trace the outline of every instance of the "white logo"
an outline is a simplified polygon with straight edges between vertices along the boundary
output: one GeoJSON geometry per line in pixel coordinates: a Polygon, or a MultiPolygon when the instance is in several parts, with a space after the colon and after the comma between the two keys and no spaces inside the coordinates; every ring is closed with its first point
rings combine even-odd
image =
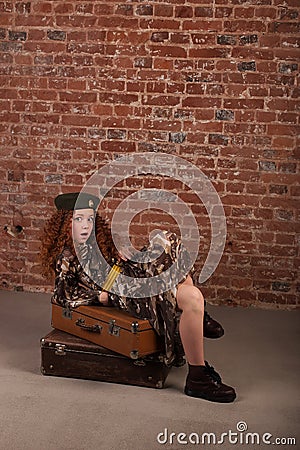
{"type": "MultiPolygon", "coordinates": [[[[206,209],[211,225],[211,237],[210,248],[205,262],[202,268],[198,279],[199,283],[204,283],[214,272],[222,256],[226,238],[226,219],[222,203],[216,190],[206,175],[196,166],[180,157],[163,153],[132,153],[123,156],[105,165],[91,176],[80,193],[88,193],[97,189],[100,203],[115,185],[121,181],[131,177],[143,175],[161,176],[180,181],[194,192],[206,209]]],[[[140,212],[155,208],[168,213],[176,222],[180,230],[182,243],[189,252],[191,259],[191,263],[187,270],[187,274],[198,257],[200,238],[198,225],[190,206],[173,193],[162,189],[139,189],[121,202],[115,210],[112,218],[111,227],[112,236],[122,236],[122,244],[132,248],[129,233],[130,224],[134,216],[140,212]]],[[[150,296],[159,294],[176,286],[182,280],[182,274],[170,276],[172,267],[155,277],[139,278],[139,283],[144,283],[143,296],[150,296]]],[[[132,278],[121,274],[120,284],[129,288],[132,278]]],[[[108,265],[98,247],[97,252],[103,268],[108,265]]],[[[134,260],[139,261],[140,253],[145,259],[145,253],[134,249],[134,260]]],[[[110,291],[121,296],[117,286],[113,285],[110,291]]],[[[118,250],[118,241],[113,239],[118,250]]],[[[151,261],[150,252],[147,259],[151,261]]],[[[136,293],[137,298],[142,296],[136,293]]]]}

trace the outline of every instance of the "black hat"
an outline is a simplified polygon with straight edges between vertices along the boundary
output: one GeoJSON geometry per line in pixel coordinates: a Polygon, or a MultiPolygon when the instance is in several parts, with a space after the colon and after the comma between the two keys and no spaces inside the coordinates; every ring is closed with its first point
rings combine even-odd
{"type": "Polygon", "coordinates": [[[55,198],[54,202],[58,210],[65,210],[84,209],[90,209],[97,210],[100,200],[94,195],[83,192],[78,192],[76,193],[68,193],[59,195],[55,198]]]}

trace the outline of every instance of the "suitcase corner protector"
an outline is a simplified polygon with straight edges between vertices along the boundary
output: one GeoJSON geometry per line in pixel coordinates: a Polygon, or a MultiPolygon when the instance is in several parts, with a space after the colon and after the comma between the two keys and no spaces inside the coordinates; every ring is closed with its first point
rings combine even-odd
{"type": "Polygon", "coordinates": [[[139,357],[139,351],[137,350],[132,350],[130,353],[130,358],[134,360],[137,360],[139,357]]]}

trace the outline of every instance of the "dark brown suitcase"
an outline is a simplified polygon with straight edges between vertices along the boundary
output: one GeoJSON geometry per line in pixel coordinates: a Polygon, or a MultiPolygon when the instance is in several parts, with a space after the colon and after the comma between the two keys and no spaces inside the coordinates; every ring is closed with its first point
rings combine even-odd
{"type": "Polygon", "coordinates": [[[133,359],[137,359],[143,356],[159,352],[161,349],[161,342],[157,334],[151,326],[148,320],[143,320],[137,319],[124,312],[112,307],[90,306],[81,306],[75,309],[69,309],[52,303],[52,327],[61,330],[89,341],[133,359]]]}
{"type": "Polygon", "coordinates": [[[170,370],[171,369],[164,365],[158,354],[147,356],[142,359],[135,360],[116,353],[97,345],[59,330],[54,330],[41,339],[41,372],[45,375],[78,378],[142,386],[156,388],[162,388],[170,370]]]}

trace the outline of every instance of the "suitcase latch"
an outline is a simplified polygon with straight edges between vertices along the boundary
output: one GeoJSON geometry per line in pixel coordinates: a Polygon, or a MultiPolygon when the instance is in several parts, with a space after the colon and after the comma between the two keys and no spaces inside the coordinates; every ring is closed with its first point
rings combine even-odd
{"type": "Polygon", "coordinates": [[[130,358],[136,360],[139,358],[139,354],[138,350],[132,350],[130,353],[130,358]]]}
{"type": "Polygon", "coordinates": [[[108,326],[108,332],[110,335],[119,336],[120,336],[120,327],[115,324],[115,320],[113,319],[111,319],[108,326]]]}
{"type": "Polygon", "coordinates": [[[133,322],[131,325],[131,332],[134,333],[138,333],[138,330],[139,326],[138,322],[133,322]]]}
{"type": "Polygon", "coordinates": [[[66,354],[65,347],[67,347],[63,344],[55,344],[55,354],[60,356],[64,356],[66,354]]]}
{"type": "Polygon", "coordinates": [[[68,308],[63,308],[62,312],[62,316],[67,319],[72,319],[72,311],[68,308]]]}

